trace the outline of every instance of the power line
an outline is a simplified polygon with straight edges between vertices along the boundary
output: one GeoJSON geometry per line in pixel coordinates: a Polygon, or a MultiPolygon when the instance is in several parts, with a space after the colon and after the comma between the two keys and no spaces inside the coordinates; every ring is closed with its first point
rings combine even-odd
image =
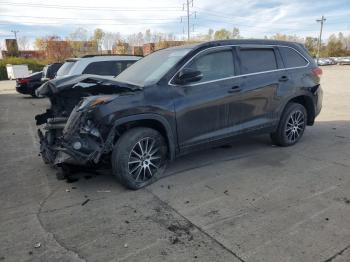
{"type": "Polygon", "coordinates": [[[1,1],[0,3],[12,6],[36,7],[40,8],[44,8],[65,9],[70,9],[87,10],[100,11],[98,10],[109,11],[138,11],[136,12],[143,11],[155,11],[153,10],[162,11],[180,11],[182,10],[177,7],[171,7],[167,6],[163,7],[159,7],[137,8],[116,8],[113,6],[103,6],[105,7],[97,6],[88,6],[66,5],[61,5],[43,4],[27,3],[23,3],[3,2],[1,1]]]}
{"type": "MultiPolygon", "coordinates": [[[[19,18],[23,17],[25,18],[44,19],[48,19],[67,20],[76,20],[80,18],[76,17],[49,17],[33,16],[29,16],[11,15],[2,15],[2,17],[10,17],[19,18]]],[[[143,20],[152,21],[166,21],[170,20],[172,21],[175,19],[167,18],[125,18],[127,19],[123,19],[123,21],[130,20],[140,20],[145,21],[143,20]]],[[[83,18],[83,20],[96,21],[113,21],[117,19],[113,18],[83,18]]]]}
{"type": "MultiPolygon", "coordinates": [[[[58,25],[58,23],[52,22],[40,22],[26,21],[14,22],[6,20],[0,20],[0,25],[10,25],[7,23],[15,24],[19,24],[24,25],[22,24],[37,25],[58,25]],[[6,24],[1,24],[1,23],[5,23],[6,24]]],[[[178,24],[178,21],[174,20],[173,22],[150,22],[142,23],[141,25],[149,25],[156,24],[161,25],[174,24],[178,24]]],[[[135,23],[100,23],[97,25],[119,25],[130,26],[135,25],[140,26],[140,25],[140,23],[135,23]]],[[[96,23],[69,23],[69,25],[87,26],[92,25],[92,26],[96,26],[96,23]]]]}
{"type": "MultiPolygon", "coordinates": [[[[1,15],[4,17],[25,18],[44,19],[67,20],[79,20],[79,18],[75,17],[50,17],[30,16],[8,15],[1,15]]],[[[196,10],[194,13],[197,22],[208,22],[221,23],[225,23],[229,25],[232,24],[232,18],[230,19],[225,18],[221,17],[225,20],[215,19],[214,19],[199,17],[196,18],[196,10]]],[[[123,19],[123,21],[174,21],[174,19],[170,18],[130,18],[126,19],[123,19]]],[[[96,21],[115,21],[115,19],[113,18],[85,18],[81,20],[96,21]]],[[[235,23],[236,26],[240,28],[246,27],[251,28],[257,28],[260,26],[241,24],[235,23]]],[[[310,30],[299,30],[299,28],[295,28],[283,29],[284,28],[280,29],[286,31],[284,30],[292,31],[290,30],[301,31],[315,31],[314,29],[310,30]]],[[[38,24],[43,23],[47,24],[48,23],[42,22],[32,22],[34,21],[28,22],[24,21],[24,23],[35,23],[33,24],[40,23],[38,24]]],[[[327,22],[327,24],[337,24],[340,22],[334,22],[332,19],[332,22],[327,22]]],[[[303,28],[307,26],[313,27],[312,23],[307,25],[304,25],[303,28]]],[[[128,24],[130,23],[121,23],[121,25],[128,24]]],[[[22,21],[17,21],[15,22],[19,23],[22,21]]],[[[6,20],[6,21],[11,22],[11,21],[6,20]]]]}

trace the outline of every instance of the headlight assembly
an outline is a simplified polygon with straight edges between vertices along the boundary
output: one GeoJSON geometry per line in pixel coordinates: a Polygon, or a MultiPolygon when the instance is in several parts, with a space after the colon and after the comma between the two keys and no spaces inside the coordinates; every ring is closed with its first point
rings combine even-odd
{"type": "Polygon", "coordinates": [[[83,111],[92,109],[99,105],[108,103],[108,102],[112,101],[115,97],[116,96],[92,96],[85,98],[78,108],[77,111],[83,111]]]}

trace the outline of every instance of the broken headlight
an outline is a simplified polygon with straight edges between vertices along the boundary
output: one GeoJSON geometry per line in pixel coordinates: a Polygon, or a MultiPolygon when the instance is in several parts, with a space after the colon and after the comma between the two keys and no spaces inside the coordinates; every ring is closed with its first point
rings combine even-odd
{"type": "Polygon", "coordinates": [[[77,111],[84,111],[92,109],[99,105],[108,103],[108,102],[112,101],[115,97],[116,96],[92,96],[84,98],[82,102],[78,108],[77,111]]]}
{"type": "Polygon", "coordinates": [[[98,129],[95,126],[92,120],[88,119],[85,124],[84,123],[81,127],[81,133],[87,133],[91,135],[96,137],[100,137],[100,133],[98,129]]]}

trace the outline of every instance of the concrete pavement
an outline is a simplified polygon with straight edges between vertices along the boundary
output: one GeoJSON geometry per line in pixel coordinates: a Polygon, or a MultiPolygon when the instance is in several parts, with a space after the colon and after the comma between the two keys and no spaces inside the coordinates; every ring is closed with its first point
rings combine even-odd
{"type": "Polygon", "coordinates": [[[315,125],[308,128],[301,143],[289,148],[272,147],[267,135],[240,140],[225,148],[216,148],[184,157],[171,164],[163,179],[145,189],[134,191],[125,190],[108,172],[101,174],[80,173],[75,176],[78,181],[71,183],[56,180],[54,170],[44,164],[38,154],[38,144],[33,116],[42,111],[47,105],[46,99],[35,99],[14,93],[14,82],[6,81],[0,82],[0,177],[0,261],[323,261],[350,261],[350,104],[350,66],[325,67],[322,81],[325,94],[323,110],[315,125]]]}

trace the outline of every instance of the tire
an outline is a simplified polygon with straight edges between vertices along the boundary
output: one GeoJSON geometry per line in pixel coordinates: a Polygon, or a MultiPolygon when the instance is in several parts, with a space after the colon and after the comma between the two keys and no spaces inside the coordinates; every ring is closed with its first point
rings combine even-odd
{"type": "Polygon", "coordinates": [[[136,190],[155,182],[163,173],[166,167],[167,161],[167,146],[164,137],[157,131],[151,128],[137,127],[125,132],[118,140],[115,146],[114,146],[111,158],[113,175],[118,179],[121,184],[130,189],[136,190]]]}
{"type": "Polygon", "coordinates": [[[303,105],[296,103],[288,103],[282,115],[278,126],[276,132],[270,134],[272,142],[277,145],[285,147],[287,146],[291,146],[297,143],[302,137],[306,127],[307,119],[307,113],[305,108],[303,105]]]}
{"type": "Polygon", "coordinates": [[[34,98],[38,98],[38,97],[35,92],[36,90],[35,88],[31,93],[30,95],[34,98]]]}

